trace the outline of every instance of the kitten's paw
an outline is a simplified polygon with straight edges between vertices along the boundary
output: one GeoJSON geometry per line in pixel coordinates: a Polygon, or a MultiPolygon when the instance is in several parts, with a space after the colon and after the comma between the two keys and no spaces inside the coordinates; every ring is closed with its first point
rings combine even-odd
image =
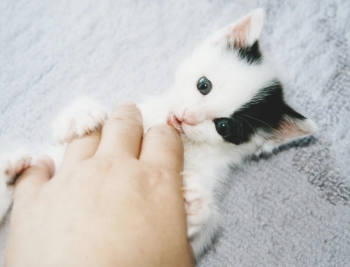
{"type": "Polygon", "coordinates": [[[32,160],[28,152],[23,151],[19,151],[15,154],[10,154],[10,156],[2,156],[0,160],[0,221],[2,221],[8,210],[11,205],[13,197],[13,191],[14,187],[13,186],[16,180],[21,173],[31,166],[32,160]]]}
{"type": "Polygon", "coordinates": [[[7,185],[13,185],[15,182],[18,176],[24,171],[31,166],[32,160],[31,156],[27,153],[20,153],[15,155],[14,155],[3,160],[1,169],[2,175],[4,180],[7,185]]]}
{"type": "Polygon", "coordinates": [[[100,129],[108,117],[107,112],[101,105],[91,100],[84,99],[78,101],[72,106],[65,109],[58,117],[55,123],[54,128],[54,137],[57,142],[63,145],[69,142],[73,139],[77,137],[79,138],[85,135],[100,129]]]}
{"type": "Polygon", "coordinates": [[[209,198],[201,184],[197,181],[197,177],[193,173],[187,172],[183,173],[185,186],[184,189],[185,206],[187,217],[188,235],[190,238],[198,234],[201,230],[210,217],[211,211],[209,204],[210,203],[209,198]]]}

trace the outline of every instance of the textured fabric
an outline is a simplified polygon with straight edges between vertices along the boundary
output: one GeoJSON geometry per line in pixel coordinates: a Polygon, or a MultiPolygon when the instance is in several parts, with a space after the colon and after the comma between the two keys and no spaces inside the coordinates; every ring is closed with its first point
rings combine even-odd
{"type": "MultiPolygon", "coordinates": [[[[350,114],[350,29],[350,2],[345,0],[309,1],[265,1],[261,0],[213,1],[194,0],[156,1],[60,0],[56,1],[26,0],[3,0],[1,10],[0,71],[0,151],[6,144],[22,142],[36,148],[40,142],[51,142],[51,123],[62,107],[70,104],[75,97],[87,95],[100,100],[110,108],[121,100],[128,99],[140,101],[144,95],[160,94],[173,84],[176,67],[187,54],[209,34],[221,27],[236,20],[255,8],[262,7],[266,9],[266,23],[262,39],[262,49],[269,52],[284,77],[287,97],[295,108],[318,124],[319,130],[314,137],[283,148],[272,156],[264,157],[248,162],[243,169],[232,172],[232,178],[222,205],[222,228],[213,245],[198,263],[200,267],[234,266],[350,266],[350,183],[348,173],[350,169],[350,133],[348,129],[350,114]]],[[[8,227],[8,217],[0,228],[0,249],[4,249],[8,227]]]]}

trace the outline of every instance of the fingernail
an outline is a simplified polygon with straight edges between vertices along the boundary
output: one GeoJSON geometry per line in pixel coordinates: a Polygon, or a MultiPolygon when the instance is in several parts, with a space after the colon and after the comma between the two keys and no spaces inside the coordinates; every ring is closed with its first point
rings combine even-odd
{"type": "Polygon", "coordinates": [[[125,101],[124,101],[117,105],[117,107],[132,107],[137,105],[133,102],[128,100],[127,100],[125,101]]]}
{"type": "Polygon", "coordinates": [[[141,124],[143,123],[142,115],[141,114],[139,109],[135,103],[131,101],[125,101],[119,104],[118,104],[114,110],[111,115],[112,118],[116,116],[118,117],[122,116],[130,116],[135,119],[141,124]]]}

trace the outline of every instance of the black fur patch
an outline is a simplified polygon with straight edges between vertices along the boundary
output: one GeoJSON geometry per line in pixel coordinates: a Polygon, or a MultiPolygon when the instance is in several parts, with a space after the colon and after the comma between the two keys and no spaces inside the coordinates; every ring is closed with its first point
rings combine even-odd
{"type": "Polygon", "coordinates": [[[284,102],[283,95],[283,89],[281,83],[277,81],[273,81],[270,85],[260,90],[258,94],[250,101],[244,105],[230,116],[231,134],[222,138],[227,141],[237,145],[248,142],[251,138],[258,130],[262,130],[268,133],[271,133],[278,128],[279,124],[283,118],[287,116],[291,119],[305,120],[305,117],[295,111],[284,102]]]}
{"type": "Polygon", "coordinates": [[[255,41],[253,45],[249,47],[246,47],[238,48],[238,57],[250,64],[258,64],[260,63],[262,59],[262,55],[259,48],[259,45],[258,41],[255,41]]]}

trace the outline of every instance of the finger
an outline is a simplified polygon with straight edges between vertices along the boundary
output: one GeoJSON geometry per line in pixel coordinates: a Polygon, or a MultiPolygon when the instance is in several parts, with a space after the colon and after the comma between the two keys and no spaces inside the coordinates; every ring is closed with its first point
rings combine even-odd
{"type": "Polygon", "coordinates": [[[81,138],[73,139],[67,146],[65,152],[60,169],[60,172],[64,172],[69,171],[79,162],[83,160],[87,159],[91,157],[95,154],[100,142],[101,136],[101,131],[96,131],[92,133],[81,138]]]}
{"type": "Polygon", "coordinates": [[[102,135],[100,144],[95,155],[103,157],[124,157],[129,156],[138,158],[143,134],[142,119],[141,113],[135,104],[131,102],[125,102],[115,108],[110,117],[102,128],[102,135]]]}
{"type": "Polygon", "coordinates": [[[140,161],[146,162],[157,168],[168,171],[172,174],[180,174],[183,170],[183,145],[180,137],[177,131],[173,127],[163,124],[165,125],[158,125],[154,126],[145,134],[142,145],[140,157],[140,161]]]}
{"type": "Polygon", "coordinates": [[[20,175],[15,184],[14,201],[19,198],[23,196],[27,196],[34,192],[37,192],[43,185],[49,181],[55,172],[55,168],[53,160],[49,156],[45,155],[40,155],[36,160],[33,165],[26,170],[20,175]]]}

